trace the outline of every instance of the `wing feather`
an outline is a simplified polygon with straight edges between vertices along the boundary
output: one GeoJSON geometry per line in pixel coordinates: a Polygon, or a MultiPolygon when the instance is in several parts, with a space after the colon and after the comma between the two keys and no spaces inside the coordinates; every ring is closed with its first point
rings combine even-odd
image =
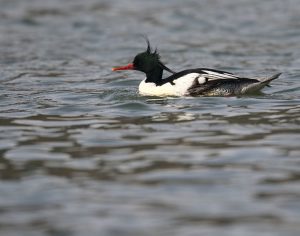
{"type": "Polygon", "coordinates": [[[214,80],[225,79],[241,79],[241,77],[235,75],[228,72],[219,71],[213,70],[202,70],[204,74],[203,73],[203,77],[207,78],[208,81],[214,80]]]}
{"type": "Polygon", "coordinates": [[[216,81],[221,80],[219,81],[230,80],[250,80],[247,78],[238,76],[228,72],[213,69],[203,68],[198,68],[194,69],[190,69],[178,72],[179,73],[174,74],[163,80],[163,84],[168,82],[172,83],[176,80],[189,74],[198,74],[198,83],[201,84],[205,84],[210,81],[216,81]]]}

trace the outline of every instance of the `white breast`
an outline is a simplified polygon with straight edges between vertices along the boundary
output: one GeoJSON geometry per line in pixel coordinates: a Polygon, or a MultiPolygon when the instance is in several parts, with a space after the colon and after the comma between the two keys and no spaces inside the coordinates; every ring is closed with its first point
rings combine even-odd
{"type": "Polygon", "coordinates": [[[173,81],[174,85],[170,84],[172,83],[167,83],[160,86],[156,86],[155,83],[146,83],[145,81],[146,79],[141,82],[139,86],[139,92],[141,95],[154,96],[182,96],[187,95],[187,91],[191,86],[196,78],[198,78],[199,83],[203,83],[205,78],[199,77],[201,75],[197,73],[190,73],[177,79],[173,81]]]}

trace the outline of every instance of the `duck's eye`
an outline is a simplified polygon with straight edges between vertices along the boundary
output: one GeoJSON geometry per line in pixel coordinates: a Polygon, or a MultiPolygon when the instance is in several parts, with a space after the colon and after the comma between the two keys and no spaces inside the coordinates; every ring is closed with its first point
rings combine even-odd
{"type": "Polygon", "coordinates": [[[134,67],[138,67],[140,65],[140,61],[136,59],[134,59],[133,64],[136,66],[134,67]]]}

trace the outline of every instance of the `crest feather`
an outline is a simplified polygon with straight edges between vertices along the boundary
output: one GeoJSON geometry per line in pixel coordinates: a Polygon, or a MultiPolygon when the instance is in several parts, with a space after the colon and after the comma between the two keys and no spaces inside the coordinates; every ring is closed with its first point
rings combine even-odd
{"type": "Polygon", "coordinates": [[[154,56],[157,56],[159,59],[159,54],[157,50],[157,47],[153,52],[153,48],[152,48],[149,40],[147,36],[145,35],[141,35],[145,40],[147,44],[147,48],[146,51],[149,55],[150,54],[154,56]]]}
{"type": "MultiPolygon", "coordinates": [[[[147,44],[147,48],[146,52],[151,55],[155,57],[159,60],[160,58],[160,54],[159,56],[158,50],[156,47],[153,53],[152,48],[149,40],[147,36],[146,35],[142,35],[142,36],[145,40],[147,44]]],[[[177,73],[166,66],[160,61],[159,62],[160,67],[173,74],[177,73]]]]}

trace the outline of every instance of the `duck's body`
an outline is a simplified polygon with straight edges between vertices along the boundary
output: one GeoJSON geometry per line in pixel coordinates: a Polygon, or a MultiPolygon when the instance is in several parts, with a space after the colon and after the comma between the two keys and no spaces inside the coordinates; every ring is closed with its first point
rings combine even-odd
{"type": "Polygon", "coordinates": [[[199,68],[197,69],[185,70],[174,74],[164,79],[159,83],[151,82],[147,82],[147,78],[142,81],[139,86],[139,93],[143,95],[152,96],[230,96],[254,93],[259,91],[273,80],[279,77],[280,73],[269,78],[255,79],[245,78],[237,76],[228,72],[203,68],[199,68]]]}
{"type": "Polygon", "coordinates": [[[138,70],[143,72],[146,74],[146,78],[139,84],[139,92],[141,95],[154,96],[230,96],[254,93],[259,91],[266,86],[273,80],[279,77],[280,73],[268,78],[257,79],[253,79],[241,77],[228,72],[218,70],[203,68],[184,70],[177,73],[171,70],[167,67],[159,60],[159,56],[157,52],[151,52],[149,41],[147,51],[137,55],[132,63],[126,66],[114,68],[113,70],[138,70]],[[162,78],[164,69],[165,70],[172,73],[172,75],[166,78],[162,78]]]}

